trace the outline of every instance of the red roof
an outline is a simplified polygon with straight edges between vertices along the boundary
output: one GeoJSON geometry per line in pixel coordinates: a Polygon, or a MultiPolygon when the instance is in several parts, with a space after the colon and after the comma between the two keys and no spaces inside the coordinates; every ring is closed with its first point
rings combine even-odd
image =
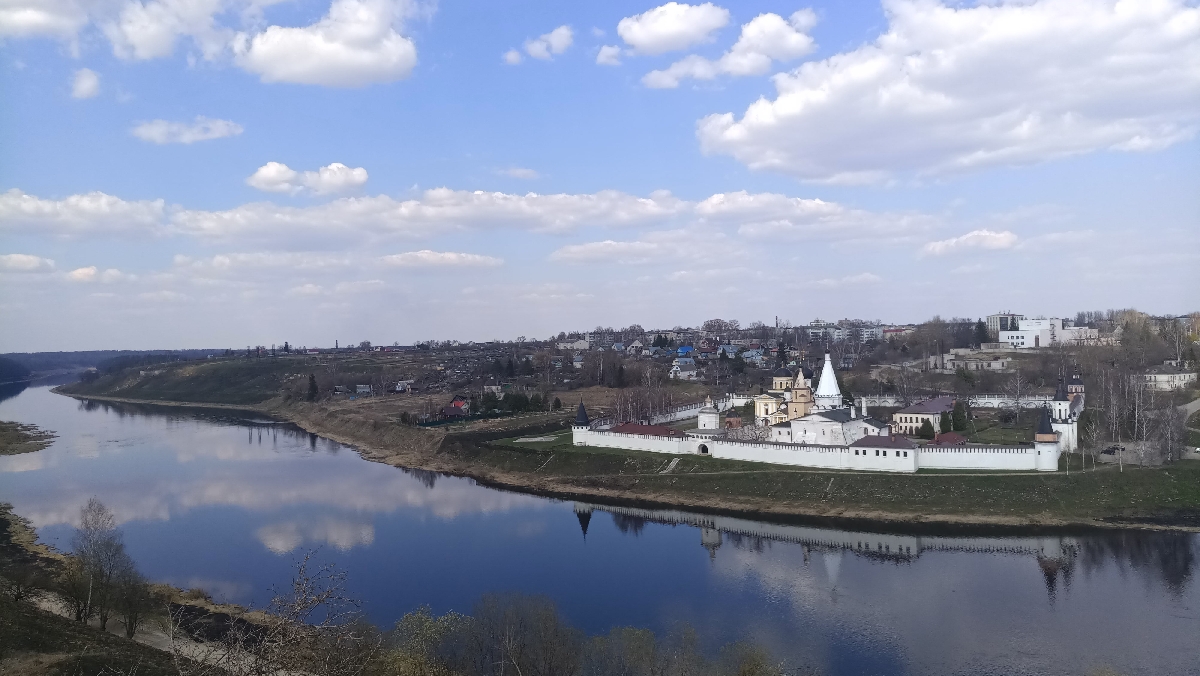
{"type": "Polygon", "coordinates": [[[675,437],[681,437],[685,435],[679,430],[670,427],[659,425],[647,425],[629,422],[618,425],[608,430],[610,432],[625,434],[637,434],[654,436],[675,437]]]}

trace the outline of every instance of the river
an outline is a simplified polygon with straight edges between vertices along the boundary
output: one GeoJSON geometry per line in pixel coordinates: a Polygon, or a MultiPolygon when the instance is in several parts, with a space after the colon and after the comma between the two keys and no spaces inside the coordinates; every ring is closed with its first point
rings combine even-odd
{"type": "Polygon", "coordinates": [[[0,419],[33,423],[60,435],[50,447],[35,453],[0,458],[0,497],[35,525],[43,542],[68,550],[74,521],[86,500],[95,495],[115,512],[131,554],[148,578],[186,588],[201,587],[219,600],[261,606],[288,581],[296,557],[312,549],[347,572],[351,587],[375,622],[385,626],[424,603],[437,612],[469,612],[482,593],[508,591],[549,596],[572,623],[593,634],[628,624],[663,632],[679,622],[691,623],[708,646],[753,637],[793,666],[808,665],[830,674],[1200,674],[1200,584],[1195,580],[1200,535],[1138,531],[1051,534],[925,533],[918,535],[777,524],[667,510],[640,510],[558,501],[478,486],[472,481],[363,461],[352,449],[288,426],[192,412],[81,402],[32,386],[0,402],[0,419]]]}

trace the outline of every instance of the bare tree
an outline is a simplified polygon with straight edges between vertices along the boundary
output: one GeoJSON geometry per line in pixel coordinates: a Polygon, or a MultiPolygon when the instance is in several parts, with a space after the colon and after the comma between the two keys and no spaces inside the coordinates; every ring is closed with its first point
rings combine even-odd
{"type": "Polygon", "coordinates": [[[74,590],[77,596],[86,580],[87,590],[82,607],[76,607],[76,619],[83,622],[94,615],[98,618],[101,629],[105,629],[113,609],[115,577],[128,558],[114,516],[97,498],[92,497],[81,510],[80,523],[74,536],[72,549],[80,567],[76,570],[69,570],[68,575],[76,575],[74,590]]]}

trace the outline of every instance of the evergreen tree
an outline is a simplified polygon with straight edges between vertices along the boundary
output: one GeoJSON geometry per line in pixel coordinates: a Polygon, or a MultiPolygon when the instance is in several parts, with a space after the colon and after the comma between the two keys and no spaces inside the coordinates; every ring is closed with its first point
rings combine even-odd
{"type": "Polygon", "coordinates": [[[951,415],[947,412],[943,412],[940,417],[939,424],[939,432],[946,432],[952,429],[951,415]]]}
{"type": "Polygon", "coordinates": [[[952,416],[952,427],[953,431],[960,432],[967,430],[967,424],[966,409],[963,402],[960,400],[955,403],[952,416]]]}
{"type": "Polygon", "coordinates": [[[308,401],[315,401],[319,394],[319,388],[314,374],[310,374],[308,385],[307,397],[308,401]]]}
{"type": "Polygon", "coordinates": [[[506,375],[511,377],[515,375],[515,365],[512,358],[508,358],[506,366],[506,375]]]}
{"type": "Polygon", "coordinates": [[[918,432],[918,437],[925,439],[933,439],[935,436],[935,432],[929,419],[925,419],[918,432]]]}
{"type": "Polygon", "coordinates": [[[616,387],[621,388],[625,387],[625,372],[623,364],[619,365],[616,374],[616,387]]]}
{"type": "Polygon", "coordinates": [[[974,336],[976,345],[980,345],[990,341],[990,336],[986,324],[981,318],[975,326],[974,336]]]}
{"type": "Polygon", "coordinates": [[[562,404],[561,400],[557,397],[555,397],[552,404],[552,410],[557,411],[562,410],[562,404]]]}

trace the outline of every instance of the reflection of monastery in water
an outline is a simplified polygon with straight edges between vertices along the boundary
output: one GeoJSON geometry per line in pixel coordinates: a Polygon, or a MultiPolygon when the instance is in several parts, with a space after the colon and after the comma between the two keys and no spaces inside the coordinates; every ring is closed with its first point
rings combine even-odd
{"type": "Polygon", "coordinates": [[[1023,537],[963,537],[883,534],[761,522],[736,517],[702,514],[680,511],[608,506],[576,502],[573,506],[585,535],[593,511],[609,512],[623,531],[630,528],[638,533],[645,522],[673,525],[689,525],[700,529],[700,543],[714,556],[727,537],[743,544],[747,538],[799,544],[812,551],[839,552],[848,551],[856,555],[900,563],[911,561],[926,552],[955,552],[1009,554],[1035,557],[1041,562],[1067,562],[1076,555],[1079,545],[1075,538],[1055,535],[1023,537]]]}

